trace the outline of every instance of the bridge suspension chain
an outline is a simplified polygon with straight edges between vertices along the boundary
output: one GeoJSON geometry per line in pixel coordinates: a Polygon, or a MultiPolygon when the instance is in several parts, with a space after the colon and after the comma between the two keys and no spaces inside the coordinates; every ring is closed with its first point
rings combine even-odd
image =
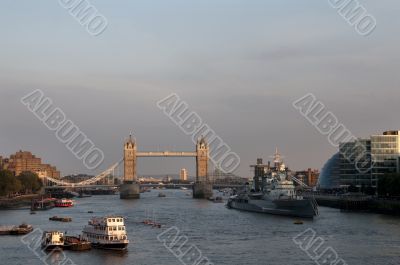
{"type": "Polygon", "coordinates": [[[67,182],[65,181],[46,176],[44,177],[46,181],[51,182],[59,186],[64,186],[69,187],[80,186],[89,185],[97,182],[103,179],[113,173],[116,168],[118,167],[122,160],[119,161],[98,175],[92,178],[76,183],[67,182]]]}

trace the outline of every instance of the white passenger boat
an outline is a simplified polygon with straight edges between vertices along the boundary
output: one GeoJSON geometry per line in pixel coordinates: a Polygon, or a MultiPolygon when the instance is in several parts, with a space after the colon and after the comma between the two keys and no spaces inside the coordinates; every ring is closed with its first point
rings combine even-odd
{"type": "Polygon", "coordinates": [[[41,243],[42,248],[46,250],[54,250],[59,249],[57,250],[62,250],[64,245],[64,235],[62,232],[58,231],[44,231],[43,234],[42,238],[41,243]]]}
{"type": "Polygon", "coordinates": [[[117,250],[126,250],[129,243],[124,222],[124,218],[120,216],[107,216],[105,217],[95,217],[89,220],[88,225],[85,226],[83,230],[82,238],[92,243],[92,247],[99,248],[117,250]]]}

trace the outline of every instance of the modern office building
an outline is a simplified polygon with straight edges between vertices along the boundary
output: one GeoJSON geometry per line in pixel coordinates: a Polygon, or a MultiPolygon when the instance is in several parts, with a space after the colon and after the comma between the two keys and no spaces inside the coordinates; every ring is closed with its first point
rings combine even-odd
{"type": "Polygon", "coordinates": [[[182,168],[180,172],[180,180],[183,181],[187,181],[188,179],[188,174],[186,169],[184,168],[182,168]]]}
{"type": "Polygon", "coordinates": [[[375,187],[377,182],[372,181],[371,172],[371,139],[356,139],[355,141],[342,143],[339,146],[339,161],[340,183],[340,187],[346,187],[352,185],[359,187],[366,186],[366,187],[370,186],[375,187]]]}
{"type": "Polygon", "coordinates": [[[339,148],[339,152],[327,161],[321,171],[319,185],[322,188],[340,188],[347,187],[352,185],[358,187],[377,187],[379,177],[387,173],[400,173],[400,131],[386,131],[381,134],[373,135],[366,139],[358,139],[348,142],[340,143],[339,148]]]}
{"type": "Polygon", "coordinates": [[[373,161],[373,165],[372,169],[371,176],[373,183],[377,184],[378,178],[386,173],[399,173],[400,171],[399,156],[400,158],[400,131],[387,131],[380,135],[371,135],[371,152],[373,161]]]}

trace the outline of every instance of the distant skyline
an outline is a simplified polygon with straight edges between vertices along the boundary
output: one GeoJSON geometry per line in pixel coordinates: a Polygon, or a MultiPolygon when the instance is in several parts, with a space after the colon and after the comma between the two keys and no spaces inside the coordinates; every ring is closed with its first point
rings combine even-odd
{"type": "MultiPolygon", "coordinates": [[[[249,165],[255,163],[258,156],[268,161],[277,147],[284,156],[285,163],[292,169],[320,168],[337,150],[293,108],[292,102],[308,93],[313,93],[356,136],[363,137],[389,130],[400,130],[398,100],[400,95],[399,54],[399,21],[400,2],[393,0],[376,1],[368,0],[361,2],[377,20],[377,29],[367,37],[358,35],[329,4],[328,0],[297,1],[283,0],[160,1],[117,1],[95,0],[90,1],[108,20],[107,29],[97,37],[89,35],[57,1],[3,0],[0,12],[0,33],[2,37],[0,53],[0,156],[8,156],[19,150],[27,150],[60,169],[62,175],[82,173],[97,174],[122,158],[124,140],[133,132],[140,150],[177,150],[188,151],[196,149],[190,137],[186,135],[160,111],[155,102],[175,92],[240,156],[241,164],[235,173],[244,176],[252,175],[249,165]],[[21,97],[36,89],[41,89],[105,154],[104,163],[95,171],[89,170],[20,102],[21,97]]],[[[161,158],[140,158],[138,164],[138,175],[179,174],[180,168],[187,168],[190,176],[195,175],[194,159],[161,158]]]]}

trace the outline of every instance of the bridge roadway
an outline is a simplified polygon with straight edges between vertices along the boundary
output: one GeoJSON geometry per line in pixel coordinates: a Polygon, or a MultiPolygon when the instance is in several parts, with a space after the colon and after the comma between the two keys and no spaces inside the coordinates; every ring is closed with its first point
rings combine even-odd
{"type": "Polygon", "coordinates": [[[197,157],[197,152],[178,152],[164,151],[160,152],[158,151],[156,152],[136,152],[136,156],[139,157],[197,157]]]}
{"type": "MultiPolygon", "coordinates": [[[[75,186],[46,186],[43,188],[50,189],[55,189],[74,188],[117,188],[120,186],[118,185],[77,185],[75,186]]],[[[164,187],[168,189],[172,189],[176,188],[185,187],[191,189],[193,185],[194,184],[158,184],[147,183],[143,184],[140,184],[140,187],[164,187]]],[[[213,189],[234,188],[238,188],[243,187],[243,185],[231,184],[213,184],[213,189]]]]}

